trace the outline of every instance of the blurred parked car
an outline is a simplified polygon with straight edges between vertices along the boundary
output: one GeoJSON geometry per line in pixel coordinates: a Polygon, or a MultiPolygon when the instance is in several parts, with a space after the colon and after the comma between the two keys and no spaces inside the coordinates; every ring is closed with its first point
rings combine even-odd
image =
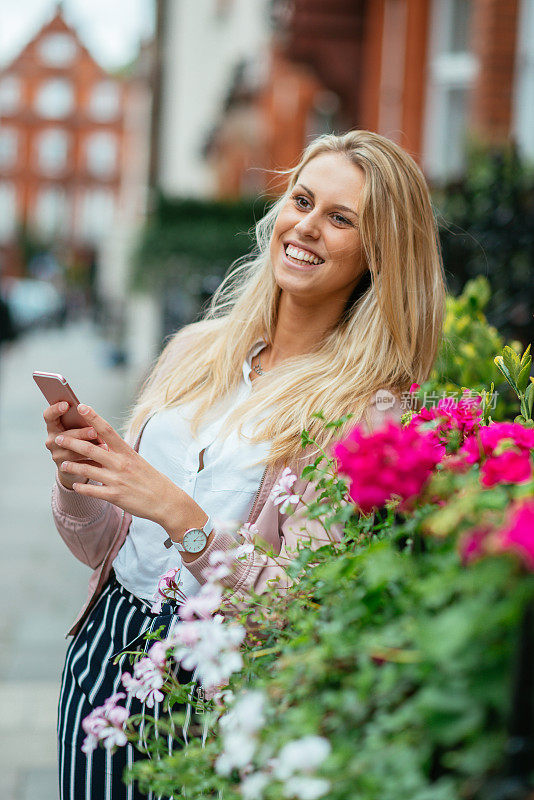
{"type": "Polygon", "coordinates": [[[9,308],[12,319],[17,332],[24,332],[34,328],[64,324],[67,317],[67,306],[65,298],[59,290],[47,281],[22,278],[23,279],[10,278],[4,280],[2,284],[2,295],[9,308]]]}

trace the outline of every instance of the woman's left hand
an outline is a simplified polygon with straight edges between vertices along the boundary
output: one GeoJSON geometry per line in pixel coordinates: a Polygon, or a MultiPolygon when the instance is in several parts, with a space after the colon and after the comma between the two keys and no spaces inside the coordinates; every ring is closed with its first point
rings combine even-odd
{"type": "Polygon", "coordinates": [[[101,465],[100,467],[78,462],[63,462],[62,471],[99,482],[101,486],[85,483],[75,483],[72,488],[79,494],[106,500],[133,515],[151,520],[163,526],[173,539],[180,540],[180,534],[193,527],[201,527],[207,522],[207,515],[197,503],[166,476],[154,468],[129,445],[121,437],[107,421],[102,418],[90,407],[78,404],[77,410],[87,419],[87,425],[93,427],[104,442],[108,449],[68,436],[68,431],[56,437],[55,442],[80,454],[86,458],[101,465]]]}

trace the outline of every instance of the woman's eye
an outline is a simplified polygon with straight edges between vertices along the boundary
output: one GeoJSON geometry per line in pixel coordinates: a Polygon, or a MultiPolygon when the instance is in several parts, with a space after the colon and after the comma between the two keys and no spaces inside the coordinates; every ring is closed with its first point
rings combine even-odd
{"type": "Polygon", "coordinates": [[[302,208],[308,208],[310,204],[307,198],[302,196],[298,196],[294,198],[294,199],[297,205],[298,206],[302,208]]]}
{"type": "Polygon", "coordinates": [[[346,218],[339,214],[333,214],[333,218],[337,223],[344,224],[350,224],[348,220],[346,218]]]}

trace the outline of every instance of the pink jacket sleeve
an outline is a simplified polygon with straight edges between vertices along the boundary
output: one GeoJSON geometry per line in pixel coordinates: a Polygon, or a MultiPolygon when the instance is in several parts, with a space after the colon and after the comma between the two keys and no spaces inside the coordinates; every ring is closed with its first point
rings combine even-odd
{"type": "Polygon", "coordinates": [[[78,494],[73,490],[66,489],[59,481],[56,473],[56,479],[52,492],[52,509],[55,525],[60,535],[76,558],[93,569],[97,568],[104,558],[118,528],[123,512],[117,507],[106,501],[78,494]]]}

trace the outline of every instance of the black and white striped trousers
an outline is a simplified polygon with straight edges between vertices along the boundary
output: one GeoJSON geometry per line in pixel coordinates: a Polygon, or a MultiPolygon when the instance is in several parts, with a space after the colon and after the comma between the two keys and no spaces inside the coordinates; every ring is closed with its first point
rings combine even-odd
{"type": "MultiPolygon", "coordinates": [[[[123,650],[148,650],[153,642],[144,640],[144,634],[164,626],[162,635],[167,636],[178,622],[177,605],[164,603],[161,614],[153,614],[148,603],[141,601],[117,582],[113,574],[81,628],[69,646],[63,671],[58,714],[58,745],[60,800],[146,800],[147,795],[141,794],[136,784],[125,784],[122,779],[124,769],[138,760],[147,758],[131,744],[118,748],[113,755],[101,746],[87,756],[81,748],[86,735],[81,724],[84,718],[111,695],[124,690],[121,681],[122,673],[134,671],[126,654],[113,665],[114,657],[123,650]]],[[[121,702],[132,714],[142,713],[145,707],[139,700],[128,697],[121,702]]],[[[178,678],[183,684],[191,681],[191,673],[180,671],[178,678]]],[[[159,703],[146,712],[157,719],[161,711],[159,703]]],[[[176,740],[168,737],[166,750],[171,753],[173,740],[176,750],[176,740]]],[[[138,732],[142,739],[144,729],[142,723],[138,732]]],[[[173,712],[180,711],[180,706],[174,705],[173,712]]],[[[151,792],[147,797],[156,800],[151,792]]]]}

